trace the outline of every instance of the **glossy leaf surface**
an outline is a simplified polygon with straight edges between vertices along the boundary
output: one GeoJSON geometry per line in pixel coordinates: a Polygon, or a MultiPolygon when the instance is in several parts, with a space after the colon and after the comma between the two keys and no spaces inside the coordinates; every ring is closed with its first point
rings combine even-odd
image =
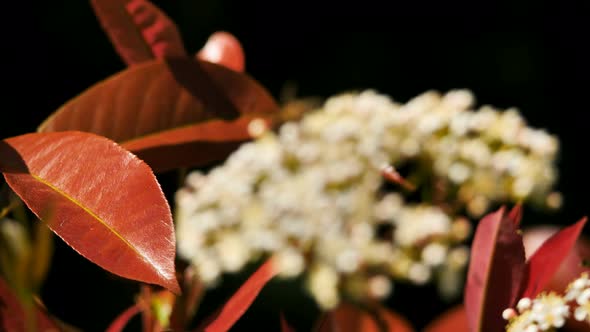
{"type": "Polygon", "coordinates": [[[467,278],[464,301],[471,332],[488,332],[502,331],[506,322],[502,318],[501,314],[504,309],[510,307],[519,295],[521,283],[524,277],[525,269],[525,256],[522,238],[518,231],[518,222],[513,219],[519,213],[511,213],[507,216],[502,208],[497,211],[486,215],[479,223],[476,230],[473,243],[467,278]]]}
{"type": "Polygon", "coordinates": [[[103,29],[107,34],[113,46],[124,61],[129,65],[137,64],[158,58],[186,56],[186,52],[179,32],[175,24],[159,9],[147,0],[92,0],[91,3],[95,13],[103,29]]]}
{"type": "Polygon", "coordinates": [[[175,238],[170,209],[158,183],[150,168],[142,161],[110,140],[93,134],[78,132],[61,132],[57,133],[29,134],[4,140],[2,145],[9,147],[0,149],[0,168],[8,184],[40,219],[46,222],[50,229],[81,255],[112,273],[135,280],[161,285],[175,292],[180,291],[174,272],[175,238]],[[4,158],[20,158],[13,162],[4,158]]]}
{"type": "Polygon", "coordinates": [[[238,290],[226,303],[221,310],[219,314],[212,322],[205,327],[205,332],[217,332],[228,331],[239,319],[243,315],[253,302],[265,285],[279,272],[274,265],[273,259],[271,258],[258,268],[238,290]]]}
{"type": "Polygon", "coordinates": [[[325,314],[318,326],[318,332],[353,332],[357,331],[370,332],[379,332],[383,331],[392,332],[413,332],[414,330],[407,320],[393,312],[381,306],[375,307],[373,314],[363,309],[347,303],[341,303],[337,308],[325,314]]]}
{"type": "Polygon", "coordinates": [[[237,38],[228,32],[220,31],[212,34],[207,41],[205,45],[197,54],[197,58],[219,64],[238,72],[243,72],[245,69],[245,57],[243,49],[237,38]]]}
{"type": "Polygon", "coordinates": [[[167,155],[159,158],[166,161],[169,156],[196,160],[177,160],[182,165],[220,158],[214,154],[224,156],[236,146],[236,140],[249,139],[244,126],[248,121],[240,117],[271,117],[279,107],[266,90],[248,76],[209,62],[190,59],[168,59],[164,61],[155,61],[130,68],[92,87],[63,106],[40,126],[39,132],[77,130],[94,133],[132,145],[131,149],[143,158],[144,154],[167,155]],[[214,123],[203,124],[211,120],[225,121],[216,125],[221,128],[213,130],[214,123]],[[227,141],[228,147],[222,144],[227,141]],[[149,151],[157,148],[156,152],[149,151]]]}
{"type": "Polygon", "coordinates": [[[526,297],[533,298],[546,288],[561,265],[565,260],[573,249],[579,237],[587,219],[584,218],[576,223],[561,230],[553,235],[543,243],[527,261],[527,275],[523,285],[524,290],[521,297],[526,297]]]}

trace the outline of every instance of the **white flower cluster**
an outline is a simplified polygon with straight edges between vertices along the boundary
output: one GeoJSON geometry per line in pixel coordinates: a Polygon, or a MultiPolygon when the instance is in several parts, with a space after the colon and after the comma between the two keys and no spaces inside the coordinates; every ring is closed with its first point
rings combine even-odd
{"type": "Polygon", "coordinates": [[[399,112],[402,123],[392,128],[383,144],[393,141],[399,142],[389,154],[400,162],[409,157],[418,158],[427,169],[456,186],[456,198],[467,207],[467,212],[477,218],[487,211],[490,202],[529,199],[554,206],[560,203],[558,194],[548,195],[557,175],[554,163],[558,149],[558,140],[544,131],[527,127],[524,120],[514,108],[500,112],[489,106],[484,106],[474,112],[468,111],[474,100],[469,92],[460,90],[448,93],[442,96],[434,92],[425,93],[399,108],[399,112]]]}
{"type": "Polygon", "coordinates": [[[383,165],[399,167],[415,162],[407,177],[421,188],[420,176],[443,178],[453,194],[444,200],[454,199],[476,216],[486,211],[489,201],[545,197],[555,178],[553,162],[557,149],[557,140],[541,131],[529,129],[515,111],[499,112],[487,107],[475,112],[469,110],[473,98],[468,91],[452,91],[443,96],[430,91],[402,106],[371,90],[357,94],[346,94],[329,99],[322,108],[306,115],[300,121],[284,123],[277,133],[265,132],[253,142],[242,145],[224,164],[205,175],[198,172],[189,173],[185,186],[177,194],[176,222],[179,254],[192,262],[203,283],[212,284],[225,272],[237,272],[249,261],[268,253],[276,254],[283,276],[297,276],[306,271],[308,289],[323,308],[334,308],[343,292],[349,296],[383,298],[391,292],[390,277],[422,284],[436,277],[443,291],[452,292],[460,289],[462,270],[468,260],[468,248],[459,244],[471,234],[470,222],[434,201],[411,203],[399,192],[384,188],[383,165]]]}
{"type": "Polygon", "coordinates": [[[517,311],[513,309],[506,309],[503,313],[504,319],[509,320],[509,324],[505,327],[507,332],[530,332],[553,331],[558,328],[562,328],[569,317],[573,306],[576,306],[573,314],[574,320],[590,322],[590,280],[585,272],[581,277],[570,283],[564,296],[552,292],[547,294],[545,293],[541,294],[534,299],[524,298],[519,300],[517,307],[517,311]]]}
{"type": "Polygon", "coordinates": [[[565,296],[565,300],[569,302],[575,300],[577,306],[574,312],[574,318],[579,321],[585,321],[590,322],[590,281],[587,273],[583,273],[582,276],[569,285],[565,296]]]}

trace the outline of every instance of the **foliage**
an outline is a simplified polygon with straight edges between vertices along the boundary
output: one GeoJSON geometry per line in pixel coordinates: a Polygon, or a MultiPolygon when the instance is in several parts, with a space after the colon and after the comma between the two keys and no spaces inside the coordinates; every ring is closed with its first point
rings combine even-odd
{"type": "MultiPolygon", "coordinates": [[[[8,331],[78,331],[48,312],[38,295],[52,257],[51,234],[57,235],[77,253],[112,274],[141,283],[141,291],[132,305],[105,327],[108,332],[123,331],[133,317],[141,314],[143,331],[227,331],[242,317],[266,284],[276,276],[293,277],[308,271],[307,287],[324,311],[315,324],[316,331],[414,331],[410,322],[382,303],[392,289],[391,280],[422,285],[435,278],[442,295],[455,296],[461,292],[463,268],[467,262],[467,247],[462,244],[470,235],[470,218],[479,218],[471,247],[463,307],[456,308],[430,324],[426,332],[522,330],[561,328],[572,315],[580,322],[590,316],[590,285],[585,274],[571,282],[564,295],[545,292],[565,259],[573,252],[586,218],[552,235],[527,260],[520,227],[521,202],[557,208],[561,196],[552,190],[557,140],[543,131],[529,128],[516,111],[501,112],[488,106],[472,112],[473,96],[465,91],[452,91],[444,95],[429,92],[403,105],[371,92],[345,94],[327,100],[322,106],[303,100],[281,106],[263,86],[245,73],[245,54],[237,38],[226,32],[216,32],[194,56],[187,51],[175,23],[148,0],[90,0],[90,4],[114,48],[129,67],[84,90],[55,111],[34,132],[0,140],[0,171],[3,175],[0,217],[0,329],[8,331]],[[194,320],[201,300],[223,272],[238,271],[249,261],[264,262],[221,308],[200,323],[194,320]],[[177,206],[167,200],[155,174],[176,170],[181,176],[193,169],[177,193],[177,206]],[[282,245],[252,249],[269,231],[282,245]],[[484,214],[499,203],[515,204],[508,214],[504,206],[492,213],[484,214]],[[220,163],[206,175],[202,169],[220,163]]],[[[288,318],[280,314],[281,331],[293,331],[288,318]]]]}

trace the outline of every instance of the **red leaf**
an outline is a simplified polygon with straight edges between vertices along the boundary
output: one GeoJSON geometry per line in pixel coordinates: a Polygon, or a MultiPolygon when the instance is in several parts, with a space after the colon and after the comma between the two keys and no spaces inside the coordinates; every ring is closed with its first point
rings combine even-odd
{"type": "Polygon", "coordinates": [[[505,324],[501,314],[504,309],[511,306],[519,295],[520,286],[525,273],[525,256],[522,238],[517,229],[518,223],[510,217],[506,217],[504,213],[504,207],[486,216],[480,221],[475,233],[468,273],[464,300],[471,332],[488,331],[502,331],[505,324]]]}
{"type": "Polygon", "coordinates": [[[84,257],[113,273],[128,278],[161,285],[175,292],[180,292],[174,269],[175,245],[174,230],[169,206],[154,175],[146,164],[110,140],[91,134],[79,132],[61,132],[56,133],[28,134],[4,140],[20,157],[23,164],[20,170],[3,166],[4,155],[0,155],[0,168],[8,184],[37,216],[48,224],[49,228],[84,257]]]}
{"type": "Polygon", "coordinates": [[[422,332],[470,332],[468,325],[467,317],[465,310],[463,306],[459,306],[454,308],[447,311],[430,323],[422,332]]]}
{"type": "Polygon", "coordinates": [[[237,38],[228,32],[220,31],[221,32],[216,32],[210,36],[205,45],[197,54],[197,58],[222,65],[238,72],[243,72],[245,68],[245,57],[243,49],[237,38]]]}
{"type": "Polygon", "coordinates": [[[512,208],[508,215],[508,218],[514,222],[517,229],[520,225],[522,218],[523,213],[522,210],[522,204],[519,203],[512,208]]]}
{"type": "Polygon", "coordinates": [[[135,304],[127,309],[118,316],[108,327],[105,332],[122,332],[132,317],[141,312],[141,305],[135,304]]]}
{"type": "Polygon", "coordinates": [[[238,290],[226,303],[215,320],[205,327],[205,332],[216,332],[227,331],[234,325],[250,306],[267,282],[271,280],[278,272],[274,265],[272,257],[264,263],[238,290]]]}
{"type": "Polygon", "coordinates": [[[282,312],[280,316],[281,332],[295,332],[295,330],[289,325],[284,316],[282,312]]]}
{"type": "Polygon", "coordinates": [[[533,298],[543,290],[549,283],[561,265],[568,256],[575,245],[587,220],[583,218],[575,224],[565,228],[553,235],[541,245],[529,259],[526,264],[527,272],[526,278],[523,282],[523,288],[522,297],[526,297],[533,298]]]}
{"type": "Polygon", "coordinates": [[[179,32],[175,24],[159,9],[147,0],[92,0],[91,3],[96,15],[114,47],[124,61],[130,66],[157,58],[172,57],[181,57],[187,55],[179,32]]]}
{"type": "Polygon", "coordinates": [[[319,325],[318,332],[354,332],[358,331],[369,332],[380,332],[384,330],[388,332],[413,332],[414,330],[407,320],[395,313],[379,305],[375,306],[374,311],[371,313],[359,307],[343,302],[335,309],[325,314],[319,325]]]}
{"type": "MultiPolygon", "coordinates": [[[[14,292],[4,280],[0,276],[0,331],[27,331],[31,326],[32,321],[23,306],[14,292]]],[[[36,331],[43,332],[56,331],[60,330],[56,324],[47,315],[44,311],[33,303],[31,298],[32,311],[33,310],[35,317],[34,323],[36,327],[36,331]]]]}
{"type": "MultiPolygon", "coordinates": [[[[590,272],[590,268],[581,264],[582,260],[590,257],[590,239],[581,234],[574,247],[560,265],[559,269],[554,274],[551,281],[544,287],[543,291],[554,291],[560,293],[565,292],[570,282],[578,277],[585,272],[590,272]]],[[[553,235],[564,228],[557,225],[537,225],[531,226],[523,231],[523,240],[527,259],[529,259],[542,244],[553,235]]]]}
{"type": "MultiPolygon", "coordinates": [[[[266,90],[248,76],[208,62],[189,59],[168,59],[164,61],[154,61],[128,69],[92,87],[63,106],[40,126],[39,132],[74,130],[92,132],[132,146],[126,146],[150,163],[155,159],[166,164],[164,168],[199,165],[223,158],[242,141],[249,138],[245,124],[253,117],[270,118],[278,108],[274,100],[266,90]],[[223,119],[227,122],[216,121],[204,123],[216,119],[223,119]]],[[[157,162],[154,167],[161,170],[157,162]]]]}
{"type": "Polygon", "coordinates": [[[253,118],[244,116],[234,121],[213,120],[201,123],[146,136],[138,139],[125,142],[122,146],[135,154],[151,166],[154,172],[161,172],[180,167],[189,167],[193,165],[202,165],[225,158],[242,143],[252,138],[247,128],[253,118]]]}

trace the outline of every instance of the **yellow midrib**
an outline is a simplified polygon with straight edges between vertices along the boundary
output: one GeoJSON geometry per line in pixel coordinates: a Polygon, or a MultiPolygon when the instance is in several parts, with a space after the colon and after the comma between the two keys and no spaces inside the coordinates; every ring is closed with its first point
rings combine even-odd
{"type": "MultiPolygon", "coordinates": [[[[149,258],[140,253],[133,245],[95,213],[82,204],[65,192],[53,185],[49,182],[37,175],[30,173],[31,176],[37,181],[45,185],[67,199],[74,204],[80,208],[106,228],[127,246],[135,253],[145,261],[148,265],[152,265],[149,258]]],[[[156,271],[161,274],[159,270],[156,267],[156,271]]]]}

